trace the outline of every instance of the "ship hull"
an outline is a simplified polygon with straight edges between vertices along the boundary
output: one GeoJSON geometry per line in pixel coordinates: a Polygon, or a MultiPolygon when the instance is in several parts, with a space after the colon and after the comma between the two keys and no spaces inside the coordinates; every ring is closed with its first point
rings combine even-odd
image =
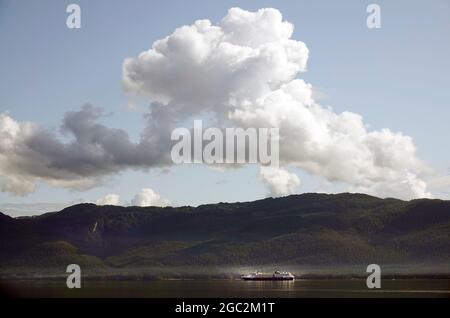
{"type": "Polygon", "coordinates": [[[292,277],[242,277],[243,280],[252,281],[291,281],[295,279],[292,277]]]}

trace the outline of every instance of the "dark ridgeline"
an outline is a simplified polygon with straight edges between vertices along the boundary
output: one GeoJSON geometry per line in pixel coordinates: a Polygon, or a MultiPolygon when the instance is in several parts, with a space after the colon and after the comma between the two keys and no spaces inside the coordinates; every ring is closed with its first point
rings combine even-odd
{"type": "Polygon", "coordinates": [[[378,263],[398,264],[421,263],[450,263],[450,201],[434,200],[424,200],[403,201],[395,199],[381,199],[367,195],[342,193],[334,195],[326,194],[306,194],[241,203],[222,203],[190,207],[180,207],[176,208],[99,206],[92,204],[79,204],[60,211],[33,217],[13,218],[0,214],[0,270],[28,267],[50,267],[76,263],[86,267],[107,267],[122,268],[146,266],[223,265],[301,264],[318,265],[344,265],[378,263]]]}

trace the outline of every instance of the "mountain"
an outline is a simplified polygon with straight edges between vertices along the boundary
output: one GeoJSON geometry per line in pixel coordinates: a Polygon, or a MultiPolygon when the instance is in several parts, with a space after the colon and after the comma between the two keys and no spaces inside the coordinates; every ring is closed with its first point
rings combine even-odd
{"type": "Polygon", "coordinates": [[[74,263],[90,268],[135,268],[161,266],[258,266],[276,264],[331,266],[375,263],[380,264],[448,264],[450,260],[450,201],[424,199],[408,201],[393,199],[383,199],[361,194],[319,194],[311,193],[274,199],[269,198],[252,202],[208,204],[197,207],[137,207],[97,206],[93,204],[78,204],[59,211],[32,217],[12,218],[0,213],[0,269],[9,271],[22,268],[56,267],[74,263]]]}

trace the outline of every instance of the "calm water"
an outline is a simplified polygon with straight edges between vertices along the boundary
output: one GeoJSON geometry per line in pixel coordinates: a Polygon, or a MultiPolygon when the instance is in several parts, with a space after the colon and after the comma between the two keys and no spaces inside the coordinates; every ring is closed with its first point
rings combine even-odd
{"type": "Polygon", "coordinates": [[[365,280],[354,279],[356,280],[297,280],[293,282],[256,282],[236,280],[172,280],[150,281],[83,281],[81,289],[67,289],[64,281],[23,281],[1,282],[1,290],[9,295],[20,297],[129,297],[133,298],[150,297],[182,297],[186,298],[195,297],[215,297],[219,298],[226,297],[242,298],[251,297],[445,297],[450,298],[450,279],[417,279],[383,280],[381,290],[368,290],[365,285],[365,280]]]}

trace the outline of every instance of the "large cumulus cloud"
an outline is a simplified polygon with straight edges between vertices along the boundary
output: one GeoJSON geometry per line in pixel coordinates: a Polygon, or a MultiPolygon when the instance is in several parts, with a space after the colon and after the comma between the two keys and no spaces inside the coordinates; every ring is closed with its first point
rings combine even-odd
{"type": "MultiPolygon", "coordinates": [[[[280,159],[283,164],[297,166],[331,181],[346,182],[351,190],[365,192],[377,195],[410,198],[430,196],[421,177],[426,171],[425,165],[418,159],[413,141],[410,137],[385,129],[378,131],[369,131],[360,115],[351,112],[337,113],[313,101],[311,85],[298,78],[299,73],[305,70],[308,57],[308,50],[305,43],[292,39],[293,26],[282,19],[281,13],[274,9],[262,9],[252,13],[234,7],[218,25],[212,25],[209,20],[200,20],[189,26],[183,26],[167,37],[154,43],[152,47],[135,58],[126,59],[123,66],[123,80],[126,90],[147,96],[152,100],[164,104],[167,112],[177,110],[176,114],[182,119],[208,114],[220,126],[232,125],[242,127],[278,127],[280,131],[280,159]]],[[[280,195],[292,192],[292,187],[283,192],[284,186],[275,187],[270,185],[272,195],[280,195]]],[[[274,184],[289,185],[290,174],[278,173],[276,180],[285,175],[286,181],[274,184]]],[[[267,171],[261,171],[262,176],[268,177],[267,171]]]]}
{"type": "Polygon", "coordinates": [[[29,123],[18,123],[6,115],[0,116],[0,189],[18,194],[32,191],[35,182],[41,180],[60,186],[77,187],[93,186],[105,178],[126,168],[144,169],[170,165],[170,133],[173,128],[198,118],[208,118],[208,122],[217,127],[269,128],[276,127],[280,129],[280,169],[261,168],[260,178],[268,184],[271,194],[277,196],[295,192],[300,183],[300,179],[284,168],[294,166],[332,182],[340,182],[348,185],[349,190],[384,196],[411,198],[430,196],[424,177],[428,169],[417,156],[414,142],[409,136],[387,129],[376,131],[368,129],[361,116],[352,112],[335,113],[332,109],[320,105],[312,98],[312,86],[298,77],[306,70],[309,51],[303,42],[292,39],[293,25],[283,20],[280,12],[275,9],[262,9],[252,13],[234,7],[216,26],[208,20],[198,20],[194,24],[181,27],[165,38],[154,42],[150,49],[133,58],[127,58],[123,64],[123,85],[127,92],[147,97],[151,104],[151,110],[146,116],[148,124],[142,133],[140,142],[132,143],[125,131],[109,128],[97,122],[101,112],[92,106],[86,106],[80,111],[67,114],[61,128],[72,138],[65,143],[54,133],[29,123]]]}
{"type": "Polygon", "coordinates": [[[123,65],[123,82],[126,90],[147,96],[153,101],[169,105],[174,115],[182,118],[205,111],[211,111],[216,115],[227,116],[228,109],[233,103],[256,99],[275,88],[293,79],[298,72],[305,70],[309,50],[304,43],[290,39],[294,28],[290,23],[282,21],[282,17],[279,11],[272,9],[259,10],[256,14],[233,7],[219,25],[215,26],[208,20],[198,20],[193,25],[180,27],[171,35],[155,42],[150,50],[141,53],[138,57],[126,59],[123,65]]]}

